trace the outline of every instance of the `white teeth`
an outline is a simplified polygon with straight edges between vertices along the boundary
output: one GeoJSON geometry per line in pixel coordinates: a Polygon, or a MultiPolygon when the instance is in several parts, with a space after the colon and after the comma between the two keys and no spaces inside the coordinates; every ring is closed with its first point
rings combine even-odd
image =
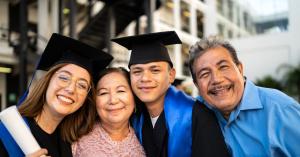
{"type": "Polygon", "coordinates": [[[58,96],[59,99],[68,103],[72,103],[75,102],[71,99],[67,98],[63,96],[58,96]]]}
{"type": "Polygon", "coordinates": [[[212,93],[217,95],[227,92],[230,88],[232,86],[228,85],[225,85],[227,86],[222,86],[214,87],[216,88],[212,90],[212,93]]]}

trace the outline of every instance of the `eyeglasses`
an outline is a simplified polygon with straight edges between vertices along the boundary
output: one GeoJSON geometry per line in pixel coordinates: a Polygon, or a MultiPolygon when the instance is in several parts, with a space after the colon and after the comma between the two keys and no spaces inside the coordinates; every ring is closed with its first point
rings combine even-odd
{"type": "MultiPolygon", "coordinates": [[[[55,78],[56,78],[57,82],[59,85],[60,86],[64,88],[67,87],[71,84],[73,79],[72,80],[72,75],[67,72],[63,71],[59,71],[59,72],[54,73],[57,74],[55,78]]],[[[75,83],[76,91],[81,94],[84,94],[88,93],[91,88],[89,84],[86,80],[82,79],[77,79],[75,83]]]]}

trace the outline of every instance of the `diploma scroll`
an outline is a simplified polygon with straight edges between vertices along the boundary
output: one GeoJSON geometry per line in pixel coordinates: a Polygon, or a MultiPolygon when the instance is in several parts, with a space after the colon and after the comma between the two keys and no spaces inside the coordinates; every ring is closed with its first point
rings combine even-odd
{"type": "Polygon", "coordinates": [[[30,130],[21,116],[16,106],[12,106],[4,110],[0,113],[0,118],[2,122],[14,139],[24,153],[26,155],[30,154],[37,151],[37,150],[41,149],[39,145],[33,136],[30,130]]]}

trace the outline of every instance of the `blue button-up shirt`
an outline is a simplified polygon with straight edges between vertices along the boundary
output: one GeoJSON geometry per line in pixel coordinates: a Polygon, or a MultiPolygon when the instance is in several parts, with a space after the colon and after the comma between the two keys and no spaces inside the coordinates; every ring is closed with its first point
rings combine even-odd
{"type": "Polygon", "coordinates": [[[225,119],[219,111],[211,107],[199,96],[197,99],[202,102],[216,113],[218,121],[221,127],[228,148],[232,155],[236,157],[267,157],[271,156],[278,157],[285,156],[300,157],[300,105],[293,99],[278,90],[258,87],[248,80],[247,80],[243,96],[241,101],[234,111],[232,111],[228,120],[225,119]]]}

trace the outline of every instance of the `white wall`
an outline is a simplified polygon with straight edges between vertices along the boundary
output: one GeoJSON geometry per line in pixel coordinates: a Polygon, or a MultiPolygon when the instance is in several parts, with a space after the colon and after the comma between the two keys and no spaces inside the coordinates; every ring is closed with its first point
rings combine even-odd
{"type": "Polygon", "coordinates": [[[283,76],[283,69],[278,71],[278,67],[283,64],[288,64],[296,66],[300,64],[300,22],[299,18],[300,10],[296,7],[300,7],[300,1],[289,0],[289,27],[288,32],[275,34],[268,34],[248,37],[246,38],[234,39],[230,42],[233,44],[237,51],[240,59],[244,65],[244,73],[250,80],[254,81],[259,78],[269,75],[279,79],[283,76]]]}
{"type": "Polygon", "coordinates": [[[231,42],[236,49],[239,58],[244,65],[244,75],[249,79],[253,81],[259,78],[261,78],[267,75],[270,75],[274,77],[279,79],[282,77],[283,71],[278,69],[281,65],[286,64],[292,63],[292,55],[293,53],[291,48],[292,46],[290,42],[288,33],[279,33],[281,34],[264,35],[249,37],[248,38],[232,40],[231,42]]]}

